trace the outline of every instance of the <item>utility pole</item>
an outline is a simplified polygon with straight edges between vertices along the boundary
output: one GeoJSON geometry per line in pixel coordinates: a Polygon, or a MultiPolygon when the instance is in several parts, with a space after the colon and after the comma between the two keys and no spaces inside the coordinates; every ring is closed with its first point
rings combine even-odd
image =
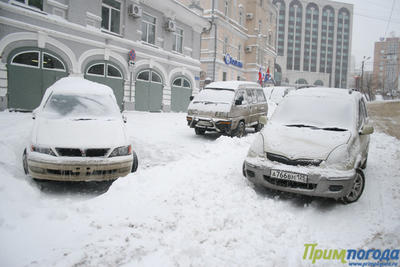
{"type": "Polygon", "coordinates": [[[216,64],[217,50],[217,26],[215,22],[215,0],[212,0],[212,24],[214,27],[214,49],[213,66],[213,71],[212,80],[214,83],[215,79],[216,64]]]}
{"type": "Polygon", "coordinates": [[[363,84],[364,80],[364,67],[365,61],[369,60],[371,57],[366,58],[364,55],[362,62],[361,73],[361,88],[360,88],[362,93],[365,95],[363,84]]]}

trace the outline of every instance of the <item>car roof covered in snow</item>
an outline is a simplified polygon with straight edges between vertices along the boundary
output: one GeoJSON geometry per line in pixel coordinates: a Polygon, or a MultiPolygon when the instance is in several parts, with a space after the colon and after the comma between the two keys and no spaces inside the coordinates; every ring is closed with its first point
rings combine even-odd
{"type": "Polygon", "coordinates": [[[47,89],[44,95],[40,104],[37,109],[42,109],[47,100],[53,93],[67,95],[111,95],[116,103],[115,96],[112,89],[105,85],[87,80],[81,77],[69,77],[65,77],[60,79],[47,89]]]}
{"type": "Polygon", "coordinates": [[[362,98],[362,95],[358,92],[351,89],[336,88],[318,87],[312,87],[308,88],[305,88],[296,90],[291,92],[290,95],[310,96],[321,97],[339,98],[348,99],[357,99],[362,98]]]}
{"type": "Polygon", "coordinates": [[[113,94],[112,89],[108,86],[79,77],[66,77],[59,80],[46,90],[50,93],[67,94],[77,94],[81,95],[84,94],[107,95],[113,94]]]}
{"type": "Polygon", "coordinates": [[[233,90],[235,91],[239,89],[246,88],[258,88],[262,89],[260,85],[258,83],[245,81],[222,81],[220,82],[215,82],[211,83],[204,88],[207,89],[224,89],[233,90]]]}

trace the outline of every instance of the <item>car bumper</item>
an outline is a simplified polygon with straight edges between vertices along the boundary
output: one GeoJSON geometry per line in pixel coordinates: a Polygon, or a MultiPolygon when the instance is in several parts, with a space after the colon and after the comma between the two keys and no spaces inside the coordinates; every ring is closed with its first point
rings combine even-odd
{"type": "Polygon", "coordinates": [[[208,131],[213,131],[221,133],[225,133],[229,134],[231,131],[232,126],[232,122],[231,120],[212,118],[201,117],[191,116],[187,116],[187,120],[189,128],[195,128],[195,127],[204,129],[208,131]]]}
{"type": "Polygon", "coordinates": [[[125,176],[131,172],[133,160],[132,156],[127,156],[112,158],[77,158],[55,157],[40,155],[38,156],[32,155],[28,157],[28,164],[29,174],[36,179],[63,181],[96,181],[113,180],[119,177],[125,176]]]}
{"type": "Polygon", "coordinates": [[[247,178],[255,184],[264,186],[271,189],[305,195],[331,198],[338,199],[348,194],[352,187],[355,175],[355,170],[343,170],[345,171],[320,167],[309,167],[291,166],[270,161],[266,159],[254,158],[247,157],[244,163],[244,173],[247,178]],[[271,169],[275,169],[283,171],[299,173],[307,175],[308,179],[307,183],[295,182],[271,177],[271,169]]]}

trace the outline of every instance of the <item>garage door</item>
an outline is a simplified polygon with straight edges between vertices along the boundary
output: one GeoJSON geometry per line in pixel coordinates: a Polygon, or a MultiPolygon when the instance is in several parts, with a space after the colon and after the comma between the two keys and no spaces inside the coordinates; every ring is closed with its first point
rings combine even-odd
{"type": "Polygon", "coordinates": [[[123,77],[122,72],[117,66],[117,65],[107,61],[98,61],[94,62],[91,62],[86,69],[85,74],[85,79],[86,79],[106,85],[112,88],[118,104],[122,110],[123,106],[124,88],[124,81],[123,77]]]}
{"type": "Polygon", "coordinates": [[[189,104],[190,102],[190,97],[192,94],[192,90],[191,85],[188,79],[184,77],[177,77],[173,82],[171,88],[171,110],[177,112],[186,112],[189,104]]]}
{"type": "Polygon", "coordinates": [[[135,109],[141,111],[145,111],[158,112],[162,110],[162,103],[163,89],[161,76],[156,72],[152,70],[145,70],[138,73],[136,80],[135,87],[135,109]]]}
{"type": "Polygon", "coordinates": [[[22,48],[13,51],[10,55],[7,66],[8,78],[8,107],[11,109],[28,110],[32,110],[39,106],[46,89],[59,79],[68,75],[66,64],[53,52],[37,48],[22,48]]]}

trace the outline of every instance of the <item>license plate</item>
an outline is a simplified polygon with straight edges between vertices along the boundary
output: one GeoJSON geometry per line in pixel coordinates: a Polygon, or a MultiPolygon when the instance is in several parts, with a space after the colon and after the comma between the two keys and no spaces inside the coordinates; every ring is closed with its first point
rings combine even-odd
{"type": "Polygon", "coordinates": [[[273,169],[271,171],[271,178],[275,178],[285,180],[299,182],[303,183],[307,183],[308,177],[308,175],[297,173],[279,170],[273,169]]]}

